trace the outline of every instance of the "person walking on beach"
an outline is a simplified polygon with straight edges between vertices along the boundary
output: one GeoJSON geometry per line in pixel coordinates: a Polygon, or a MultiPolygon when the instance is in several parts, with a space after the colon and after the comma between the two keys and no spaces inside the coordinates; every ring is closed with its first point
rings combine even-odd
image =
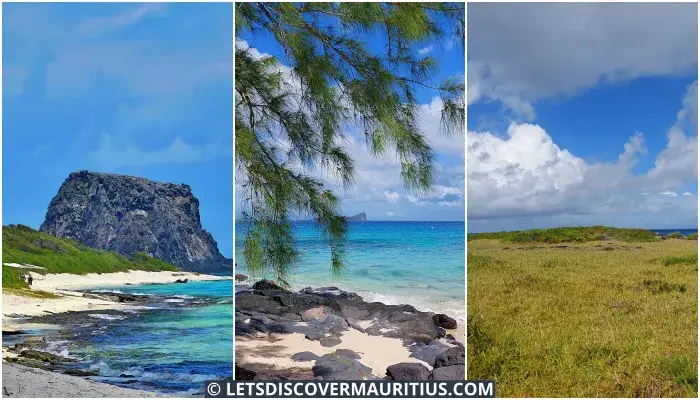
{"type": "Polygon", "coordinates": [[[33,282],[33,278],[30,273],[28,276],[28,285],[31,286],[33,282]]]}

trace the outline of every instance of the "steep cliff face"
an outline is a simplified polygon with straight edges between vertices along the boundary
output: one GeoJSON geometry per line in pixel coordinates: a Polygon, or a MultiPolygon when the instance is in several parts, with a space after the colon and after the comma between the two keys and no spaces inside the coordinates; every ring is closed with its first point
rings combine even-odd
{"type": "Polygon", "coordinates": [[[130,256],[137,252],[143,252],[176,265],[185,270],[213,272],[232,272],[232,261],[220,254],[216,243],[212,236],[201,227],[198,199],[193,195],[188,185],[156,182],[137,177],[84,171],[79,171],[70,174],[50,203],[41,231],[59,237],[66,237],[95,248],[113,251],[130,256]]]}

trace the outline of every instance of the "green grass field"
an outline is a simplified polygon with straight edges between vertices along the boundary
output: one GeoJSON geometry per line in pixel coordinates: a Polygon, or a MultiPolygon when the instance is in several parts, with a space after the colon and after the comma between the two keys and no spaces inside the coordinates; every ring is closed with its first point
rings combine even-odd
{"type": "MultiPolygon", "coordinates": [[[[137,253],[131,258],[112,252],[96,250],[69,239],[57,238],[22,225],[3,226],[2,233],[2,263],[9,263],[30,264],[46,268],[48,273],[67,273],[78,274],[115,272],[133,270],[160,271],[176,271],[178,267],[142,253],[137,253]]],[[[27,285],[20,279],[21,270],[3,265],[2,270],[2,288],[22,289],[27,285]]]]}
{"type": "Polygon", "coordinates": [[[498,397],[697,397],[698,287],[697,240],[648,238],[635,231],[616,236],[617,240],[587,240],[561,241],[560,232],[537,233],[551,242],[513,241],[514,237],[528,238],[529,234],[479,237],[471,236],[468,245],[468,342],[467,373],[468,379],[495,379],[498,397]]]}

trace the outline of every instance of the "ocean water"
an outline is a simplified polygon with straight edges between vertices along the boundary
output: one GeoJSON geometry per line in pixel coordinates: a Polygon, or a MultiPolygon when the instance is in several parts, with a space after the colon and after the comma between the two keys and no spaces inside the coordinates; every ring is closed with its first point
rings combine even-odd
{"type": "MultiPolygon", "coordinates": [[[[410,304],[422,311],[446,313],[461,321],[460,326],[464,326],[465,304],[465,243],[464,222],[410,222],[369,221],[351,223],[346,248],[346,266],[342,277],[336,278],[331,275],[329,247],[313,222],[298,222],[293,225],[301,260],[293,270],[291,282],[296,288],[326,286],[337,286],[342,289],[358,293],[367,301],[378,301],[388,304],[410,304]]],[[[237,273],[248,274],[242,254],[246,225],[239,222],[236,226],[236,255],[237,273]]]]}
{"type": "Polygon", "coordinates": [[[684,236],[690,235],[690,234],[699,232],[698,231],[698,229],[651,229],[652,232],[659,234],[666,235],[670,233],[677,232],[684,236]]]}
{"type": "Polygon", "coordinates": [[[84,324],[75,332],[76,336],[62,343],[54,343],[56,352],[80,359],[76,367],[97,372],[101,375],[90,379],[112,383],[121,386],[182,396],[202,394],[204,380],[232,378],[232,280],[216,281],[190,282],[186,284],[135,285],[101,288],[106,292],[117,290],[124,293],[158,295],[165,300],[149,304],[150,309],[136,312],[128,316],[107,314],[96,311],[92,316],[95,320],[94,324],[84,324]]]}

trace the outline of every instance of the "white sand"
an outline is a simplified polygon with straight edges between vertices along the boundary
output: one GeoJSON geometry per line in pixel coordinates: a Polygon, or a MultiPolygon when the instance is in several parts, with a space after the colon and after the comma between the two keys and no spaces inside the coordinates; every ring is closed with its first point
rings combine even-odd
{"type": "Polygon", "coordinates": [[[403,362],[421,363],[429,368],[433,368],[423,361],[410,357],[410,353],[399,339],[368,335],[351,328],[341,336],[342,343],[332,347],[322,347],[319,341],[306,340],[304,335],[299,333],[276,335],[280,340],[272,342],[265,338],[259,339],[236,336],[235,340],[236,362],[243,366],[248,366],[258,369],[273,371],[298,372],[298,373],[310,371],[316,361],[298,362],[291,360],[292,355],[299,352],[309,351],[319,356],[331,353],[338,349],[349,349],[354,351],[362,357],[357,361],[372,369],[372,374],[379,377],[385,376],[386,368],[391,365],[403,362]]]}
{"type": "Polygon", "coordinates": [[[30,289],[35,290],[41,290],[57,294],[60,298],[35,298],[7,293],[3,293],[2,300],[3,329],[7,330],[13,322],[8,316],[14,314],[29,316],[34,316],[75,311],[136,308],[136,306],[104,300],[84,298],[81,293],[65,289],[84,289],[93,287],[116,286],[126,284],[171,283],[178,279],[188,279],[192,281],[232,279],[230,277],[226,277],[185,272],[175,272],[165,271],[159,272],[132,271],[113,273],[77,275],[71,274],[52,274],[36,277],[30,289]]]}
{"type": "Polygon", "coordinates": [[[233,279],[230,277],[192,273],[190,272],[178,272],[164,271],[158,272],[138,271],[112,273],[76,275],[72,274],[50,274],[44,275],[42,279],[35,279],[32,288],[49,291],[57,289],[79,289],[92,287],[109,286],[114,286],[126,284],[171,283],[179,279],[188,279],[192,281],[215,280],[220,280],[233,279]]]}
{"type": "Polygon", "coordinates": [[[155,393],[124,388],[104,383],[94,382],[86,379],[9,363],[2,361],[2,397],[44,398],[49,397],[67,398],[86,397],[115,398],[129,398],[158,397],[155,393]]]}

